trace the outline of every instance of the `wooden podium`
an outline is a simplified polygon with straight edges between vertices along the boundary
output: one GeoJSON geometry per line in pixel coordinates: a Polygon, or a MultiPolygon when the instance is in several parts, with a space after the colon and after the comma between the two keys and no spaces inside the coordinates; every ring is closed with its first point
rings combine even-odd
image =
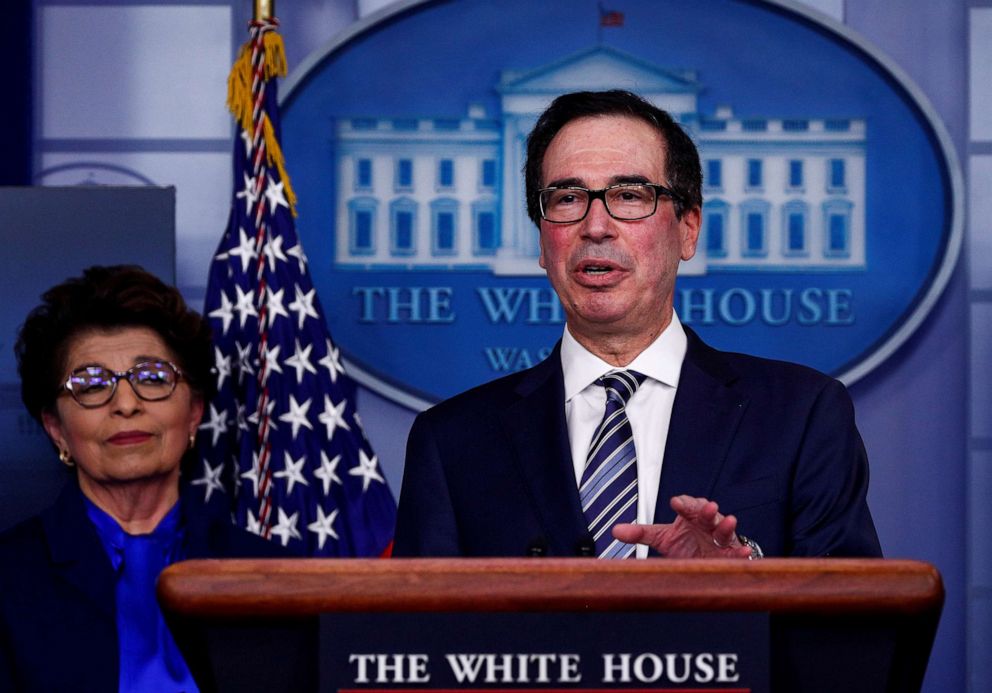
{"type": "Polygon", "coordinates": [[[764,612],[770,615],[770,690],[781,693],[809,691],[874,692],[919,691],[945,597],[940,575],[932,565],[914,561],[873,559],[819,559],[598,561],[594,559],[418,559],[362,560],[309,559],[305,560],[202,560],[171,565],[159,578],[158,595],[176,638],[203,690],[242,691],[317,690],[319,647],[333,647],[335,643],[319,643],[319,614],[337,612],[400,613],[699,612],[764,612]]]}

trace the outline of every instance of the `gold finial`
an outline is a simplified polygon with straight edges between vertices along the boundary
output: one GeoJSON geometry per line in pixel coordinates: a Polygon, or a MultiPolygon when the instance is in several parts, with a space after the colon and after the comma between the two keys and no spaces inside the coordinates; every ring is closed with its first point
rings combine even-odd
{"type": "Polygon", "coordinates": [[[275,16],[275,0],[254,0],[254,20],[259,21],[271,19],[275,16]]]}

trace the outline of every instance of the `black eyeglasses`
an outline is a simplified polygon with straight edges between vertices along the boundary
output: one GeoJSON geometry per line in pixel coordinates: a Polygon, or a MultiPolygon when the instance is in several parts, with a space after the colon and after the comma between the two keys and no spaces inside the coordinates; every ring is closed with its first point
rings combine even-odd
{"type": "Polygon", "coordinates": [[[552,187],[539,190],[540,213],[543,219],[552,223],[575,223],[585,218],[594,199],[601,199],[611,217],[619,220],[630,221],[651,217],[657,210],[658,196],[670,197],[678,206],[681,202],[681,197],[669,188],[656,184],[633,184],[623,183],[596,190],[572,186],[552,187]]]}
{"type": "Polygon", "coordinates": [[[182,375],[181,370],[174,364],[168,361],[157,360],[138,363],[126,371],[116,372],[98,365],[84,366],[73,371],[60,389],[67,390],[78,403],[85,408],[96,408],[108,403],[114,396],[119,381],[124,378],[129,382],[134,392],[140,399],[148,401],[157,401],[166,399],[173,393],[182,375]]]}

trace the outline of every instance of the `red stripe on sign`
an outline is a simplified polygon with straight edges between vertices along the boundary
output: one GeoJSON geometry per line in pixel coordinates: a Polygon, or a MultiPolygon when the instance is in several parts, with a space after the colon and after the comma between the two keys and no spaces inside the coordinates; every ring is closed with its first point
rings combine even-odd
{"type": "Polygon", "coordinates": [[[549,691],[560,691],[564,693],[751,693],[751,688],[580,688],[467,688],[413,688],[391,689],[366,688],[356,689],[339,689],[338,693],[463,693],[476,691],[480,693],[545,693],[549,691]]]}

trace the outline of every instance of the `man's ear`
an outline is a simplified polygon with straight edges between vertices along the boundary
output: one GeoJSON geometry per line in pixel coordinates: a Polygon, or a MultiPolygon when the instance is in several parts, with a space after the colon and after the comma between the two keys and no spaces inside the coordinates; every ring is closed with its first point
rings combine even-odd
{"type": "Polygon", "coordinates": [[[695,254],[701,227],[701,208],[697,206],[683,212],[681,219],[679,221],[679,228],[681,236],[681,258],[684,262],[690,260],[695,254]]]}

